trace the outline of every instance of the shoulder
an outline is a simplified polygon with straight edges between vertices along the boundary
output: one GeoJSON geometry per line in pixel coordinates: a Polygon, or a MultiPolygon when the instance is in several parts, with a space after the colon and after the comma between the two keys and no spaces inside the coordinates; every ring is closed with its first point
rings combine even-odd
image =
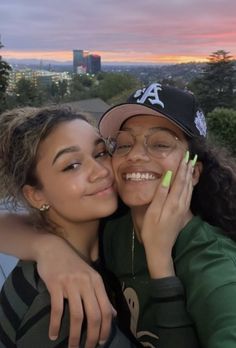
{"type": "Polygon", "coordinates": [[[175,246],[176,254],[178,255],[191,250],[194,251],[200,251],[206,248],[220,252],[225,254],[229,256],[236,256],[236,243],[231,239],[225,235],[223,233],[221,229],[215,226],[213,226],[202,220],[200,217],[196,216],[190,221],[180,233],[175,246]]]}
{"type": "Polygon", "coordinates": [[[175,263],[178,275],[186,286],[192,289],[195,287],[209,294],[216,288],[231,284],[236,282],[236,243],[232,240],[223,234],[221,230],[216,227],[210,225],[196,216],[186,227],[181,233],[176,243],[175,256],[175,263]]]}

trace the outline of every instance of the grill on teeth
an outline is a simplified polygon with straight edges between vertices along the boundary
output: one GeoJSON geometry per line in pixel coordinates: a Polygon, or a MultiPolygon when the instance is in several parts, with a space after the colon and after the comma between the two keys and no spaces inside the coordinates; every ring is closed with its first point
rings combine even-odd
{"type": "Polygon", "coordinates": [[[138,181],[145,180],[154,180],[155,178],[156,177],[152,174],[148,173],[127,173],[125,176],[126,180],[134,180],[138,181]]]}

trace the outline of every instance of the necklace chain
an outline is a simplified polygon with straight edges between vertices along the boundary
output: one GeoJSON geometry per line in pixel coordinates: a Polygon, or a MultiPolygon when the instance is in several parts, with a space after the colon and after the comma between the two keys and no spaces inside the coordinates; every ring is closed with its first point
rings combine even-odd
{"type": "Polygon", "coordinates": [[[131,251],[131,267],[132,277],[135,278],[134,269],[134,265],[135,249],[135,232],[134,227],[132,231],[132,236],[131,251]]]}

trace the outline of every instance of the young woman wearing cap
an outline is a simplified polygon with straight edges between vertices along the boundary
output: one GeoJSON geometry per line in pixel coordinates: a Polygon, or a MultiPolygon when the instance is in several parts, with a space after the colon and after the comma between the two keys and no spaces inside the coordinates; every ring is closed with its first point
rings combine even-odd
{"type": "MultiPolygon", "coordinates": [[[[136,293],[141,311],[146,309],[148,294],[141,291],[145,264],[154,279],[158,273],[158,266],[167,256],[166,263],[173,267],[167,252],[172,253],[176,273],[182,281],[186,290],[187,308],[196,326],[201,346],[209,348],[223,347],[234,348],[236,343],[236,302],[234,298],[236,294],[236,242],[236,215],[236,161],[217,149],[211,148],[206,139],[206,125],[204,116],[192,94],[157,84],[153,84],[146,88],[135,92],[128,102],[113,108],[104,115],[100,122],[99,128],[102,135],[111,137],[112,161],[117,189],[122,200],[130,207],[130,211],[105,228],[104,248],[108,265],[124,284],[125,291],[136,293]],[[173,234],[173,251],[170,245],[170,233],[167,241],[164,233],[163,238],[166,243],[162,243],[160,249],[160,239],[155,226],[155,204],[159,197],[153,197],[158,179],[163,171],[171,170],[174,177],[179,160],[178,154],[188,148],[191,157],[199,156],[194,167],[192,183],[194,187],[190,208],[185,217],[185,224],[176,241],[173,234]],[[131,270],[127,271],[121,257],[127,253],[131,257],[131,270]],[[152,206],[154,216],[146,218],[144,212],[152,206]],[[162,251],[165,257],[160,257],[162,251]]],[[[143,320],[140,314],[139,323],[144,328],[150,317],[143,320]]]]}
{"type": "MultiPolygon", "coordinates": [[[[235,266],[236,244],[232,241],[236,225],[235,210],[235,168],[235,161],[211,149],[206,143],[206,129],[204,115],[197,106],[195,99],[191,94],[172,88],[167,88],[158,84],[153,84],[147,88],[136,91],[129,102],[113,108],[104,115],[100,123],[100,130],[103,136],[111,135],[110,143],[113,154],[113,165],[120,196],[130,208],[131,211],[105,226],[104,243],[105,256],[109,267],[119,278],[123,286],[124,293],[133,309],[132,329],[140,339],[148,327],[152,325],[152,318],[157,314],[149,306],[153,293],[143,291],[147,277],[155,278],[159,276],[159,265],[165,271],[162,276],[174,274],[174,267],[186,288],[187,302],[188,309],[195,323],[203,347],[213,348],[223,346],[229,348],[235,346],[236,336],[236,304],[232,299],[235,292],[235,266]],[[173,189],[176,179],[175,174],[181,159],[188,148],[192,157],[198,154],[198,160],[194,169],[192,183],[194,187],[191,203],[191,210],[187,210],[184,219],[185,226],[176,240],[178,227],[172,224],[170,201],[174,219],[179,200],[183,191],[176,184],[174,196],[173,189]],[[165,170],[172,171],[172,183],[169,191],[175,198],[175,202],[168,200],[170,195],[160,203],[161,195],[154,194],[161,177],[165,170]],[[161,218],[164,222],[167,215],[169,224],[162,226],[161,218]],[[164,226],[168,227],[168,235],[162,231],[164,226]],[[174,266],[171,255],[173,245],[174,266]],[[122,111],[118,117],[115,110],[122,111]],[[106,134],[106,123],[110,131],[106,134]],[[124,260],[126,253],[128,260],[124,260]],[[134,108],[134,113],[130,112],[134,108]],[[161,216],[160,220],[156,216],[161,216]]],[[[169,186],[171,174],[164,182],[164,188],[169,186]]],[[[183,182],[187,176],[182,176],[183,182]]],[[[151,328],[150,333],[157,328],[151,328]]]]}
{"type": "MultiPolygon", "coordinates": [[[[1,115],[0,125],[2,132],[0,137],[1,161],[1,185],[8,199],[14,204],[22,203],[32,210],[30,215],[34,225],[40,226],[48,231],[60,236],[61,241],[65,240],[87,263],[102,271],[104,278],[106,274],[96,261],[98,256],[98,224],[100,218],[112,213],[117,208],[117,201],[113,186],[114,181],[110,164],[110,158],[103,140],[91,125],[87,123],[83,117],[69,110],[57,108],[43,109],[26,108],[9,111],[1,115]]],[[[50,298],[43,281],[39,278],[35,263],[20,261],[3,286],[0,304],[0,344],[5,347],[15,346],[20,347],[66,347],[68,343],[69,324],[68,304],[62,318],[60,334],[57,340],[49,341],[48,334],[50,303],[50,298]]],[[[149,288],[156,292],[152,301],[156,311],[155,319],[164,332],[168,332],[168,336],[160,333],[160,339],[156,334],[156,330],[146,332],[141,342],[152,342],[154,347],[159,343],[164,347],[170,347],[178,341],[182,347],[197,347],[195,336],[186,312],[183,298],[176,299],[176,295],[184,295],[179,281],[174,277],[166,283],[159,280],[149,288]],[[167,303],[169,312],[164,318],[162,314],[167,303]],[[166,288],[169,292],[166,296],[166,288]]],[[[139,344],[127,339],[113,323],[111,330],[107,327],[100,328],[100,321],[96,327],[82,327],[82,339],[80,346],[84,346],[86,332],[87,336],[86,347],[95,346],[89,331],[104,331],[100,333],[100,342],[105,336],[105,330],[109,333],[106,347],[133,347],[139,344]]],[[[67,294],[72,311],[82,313],[82,305],[71,286],[67,294]]],[[[82,301],[86,311],[96,310],[96,303],[89,298],[88,302],[82,301]]],[[[52,235],[53,249],[50,251],[52,258],[57,249],[57,238],[52,235]]],[[[183,162],[179,172],[186,173],[188,167],[183,162]]],[[[69,346],[78,346],[78,342],[69,342],[69,346]]],[[[103,307],[108,306],[107,301],[103,299],[103,307]]],[[[80,324],[77,323],[76,330],[80,331],[80,324]]],[[[30,240],[27,240],[26,247],[30,246],[30,240]]],[[[108,285],[114,279],[109,277],[108,285]]],[[[188,169],[189,182],[191,176],[188,169]]],[[[49,252],[46,247],[45,255],[49,252]]],[[[190,190],[184,189],[186,194],[190,190]]],[[[98,289],[96,295],[100,295],[98,289]]]]}

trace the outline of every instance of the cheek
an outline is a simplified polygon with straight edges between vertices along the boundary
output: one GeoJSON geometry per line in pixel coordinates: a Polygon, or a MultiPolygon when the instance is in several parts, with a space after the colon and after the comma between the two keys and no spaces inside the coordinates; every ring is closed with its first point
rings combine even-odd
{"type": "Polygon", "coordinates": [[[75,199],[78,199],[83,193],[83,189],[85,186],[85,182],[80,178],[71,178],[67,178],[63,177],[63,180],[54,180],[49,180],[44,184],[43,189],[44,194],[47,199],[50,200],[51,204],[57,204],[55,205],[65,204],[71,202],[75,199]]]}
{"type": "Polygon", "coordinates": [[[104,166],[108,171],[111,177],[114,177],[114,171],[111,156],[110,158],[109,156],[103,164],[104,166]]]}
{"type": "Polygon", "coordinates": [[[174,178],[176,174],[182,160],[184,155],[182,152],[179,152],[170,156],[165,159],[165,162],[163,162],[163,165],[165,169],[165,173],[167,170],[171,170],[173,172],[173,176],[174,178]]]}
{"type": "Polygon", "coordinates": [[[117,174],[120,163],[120,162],[119,158],[112,158],[111,161],[112,170],[115,177],[116,179],[116,174],[117,174]]]}

